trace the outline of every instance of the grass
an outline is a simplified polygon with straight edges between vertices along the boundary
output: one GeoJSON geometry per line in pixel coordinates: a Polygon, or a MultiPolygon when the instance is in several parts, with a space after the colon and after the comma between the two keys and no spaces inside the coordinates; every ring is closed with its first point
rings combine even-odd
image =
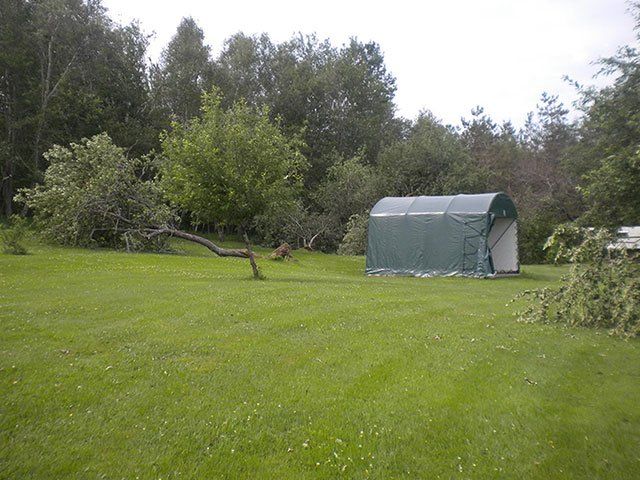
{"type": "Polygon", "coordinates": [[[0,255],[0,478],[127,478],[154,479],[205,478],[377,478],[612,478],[638,478],[640,455],[640,342],[610,338],[605,332],[516,323],[509,300],[520,290],[555,283],[562,270],[547,266],[527,266],[520,277],[496,280],[385,278],[368,278],[363,275],[364,259],[295,251],[296,262],[259,261],[268,280],[255,283],[246,260],[216,258],[200,247],[180,243],[181,255],[134,254],[32,246],[28,256],[0,255]]]}

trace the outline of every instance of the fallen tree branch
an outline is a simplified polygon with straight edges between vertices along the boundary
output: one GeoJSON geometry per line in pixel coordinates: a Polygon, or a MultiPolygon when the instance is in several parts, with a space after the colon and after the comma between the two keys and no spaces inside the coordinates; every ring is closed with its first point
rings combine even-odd
{"type": "Polygon", "coordinates": [[[149,239],[162,235],[166,235],[183,239],[194,242],[206,247],[220,257],[231,257],[250,258],[250,252],[246,249],[228,249],[220,247],[206,238],[179,230],[168,228],[160,228],[156,229],[145,229],[144,232],[145,237],[149,239]]]}

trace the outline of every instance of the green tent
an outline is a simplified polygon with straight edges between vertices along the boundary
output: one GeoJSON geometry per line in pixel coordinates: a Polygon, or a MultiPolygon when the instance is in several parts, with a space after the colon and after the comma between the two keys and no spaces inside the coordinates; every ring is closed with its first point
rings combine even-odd
{"type": "Polygon", "coordinates": [[[460,275],[476,277],[489,277],[498,275],[519,273],[519,265],[517,243],[517,211],[510,197],[503,193],[487,193],[473,195],[401,197],[386,197],[377,202],[370,214],[368,228],[368,243],[366,261],[366,273],[370,275],[400,275],[424,277],[450,275],[460,275]]]}

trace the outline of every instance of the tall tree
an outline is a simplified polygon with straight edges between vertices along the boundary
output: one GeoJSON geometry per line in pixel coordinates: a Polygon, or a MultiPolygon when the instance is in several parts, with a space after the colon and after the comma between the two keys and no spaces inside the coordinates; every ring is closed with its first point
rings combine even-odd
{"type": "Polygon", "coordinates": [[[638,156],[640,144],[640,51],[637,46],[640,36],[640,5],[634,3],[633,12],[636,18],[636,46],[628,45],[620,48],[616,55],[601,60],[602,74],[614,77],[612,84],[602,89],[582,88],[581,92],[586,116],[581,129],[581,141],[573,153],[576,171],[584,176],[580,186],[588,208],[583,221],[593,226],[616,226],[640,223],[640,167],[638,156]]]}
{"type": "Polygon", "coordinates": [[[238,101],[243,100],[252,106],[257,107],[271,105],[269,96],[273,94],[273,67],[271,60],[275,48],[267,34],[263,34],[259,36],[249,36],[242,33],[237,33],[226,40],[223,48],[214,65],[214,79],[216,86],[224,92],[224,96],[222,100],[224,107],[229,107],[238,101]]]}
{"type": "Polygon", "coordinates": [[[459,136],[468,150],[473,163],[481,170],[486,178],[486,188],[491,191],[504,191],[513,197],[517,195],[519,182],[517,169],[518,163],[522,156],[522,148],[519,144],[516,131],[511,124],[507,122],[500,126],[493,121],[480,106],[472,110],[470,119],[462,119],[462,130],[459,136]]]}
{"type": "Polygon", "coordinates": [[[437,195],[454,194],[463,192],[472,193],[483,189],[484,184],[483,171],[472,162],[468,152],[452,128],[444,126],[433,117],[429,112],[421,114],[412,126],[406,139],[393,144],[381,151],[378,161],[378,169],[386,184],[388,194],[399,196],[422,195],[437,195]]]}
{"type": "Polygon", "coordinates": [[[3,158],[2,195],[5,213],[11,213],[13,190],[40,181],[47,162],[41,153],[54,144],[65,144],[107,130],[121,146],[142,154],[157,143],[157,131],[150,120],[145,55],[147,40],[136,25],[119,26],[110,20],[98,0],[43,0],[35,3],[22,0],[6,0],[1,2],[0,55],[0,101],[2,132],[0,154],[3,158]]]}
{"type": "Polygon", "coordinates": [[[179,121],[184,122],[196,116],[199,112],[202,94],[211,87],[211,66],[209,58],[209,47],[204,44],[204,34],[193,18],[187,17],[182,19],[175,34],[162,54],[160,64],[154,68],[153,73],[154,98],[158,106],[179,121]]]}
{"type": "Polygon", "coordinates": [[[16,181],[27,176],[27,172],[33,169],[27,160],[28,152],[26,145],[30,144],[32,139],[28,132],[28,125],[34,116],[24,92],[34,92],[38,81],[33,74],[37,64],[35,45],[30,40],[34,32],[32,20],[34,6],[21,0],[5,0],[0,3],[0,113],[0,125],[2,129],[0,139],[0,154],[2,206],[2,213],[8,217],[13,213],[13,198],[16,181]]]}

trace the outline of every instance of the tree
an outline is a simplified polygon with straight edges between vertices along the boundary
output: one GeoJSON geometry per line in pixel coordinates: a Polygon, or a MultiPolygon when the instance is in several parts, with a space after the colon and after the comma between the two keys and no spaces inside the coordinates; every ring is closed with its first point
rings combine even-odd
{"type": "Polygon", "coordinates": [[[167,236],[180,238],[203,245],[218,255],[249,258],[255,278],[261,278],[247,239],[247,249],[228,249],[222,248],[205,238],[175,228],[178,218],[165,201],[162,192],[154,178],[152,161],[148,158],[127,158],[123,149],[114,145],[109,136],[103,133],[66,148],[56,145],[45,154],[50,164],[45,173],[44,182],[30,189],[23,189],[17,199],[33,210],[35,219],[46,236],[60,244],[87,246],[126,247],[127,251],[151,248],[162,249],[167,236]]]}
{"type": "Polygon", "coordinates": [[[598,167],[584,176],[585,185],[580,189],[589,208],[581,220],[584,223],[591,225],[613,227],[618,227],[622,225],[640,225],[640,220],[640,146],[633,154],[623,150],[604,159],[598,167]]]}
{"type": "MultiPolygon", "coordinates": [[[[623,46],[614,56],[601,60],[601,74],[617,76],[611,85],[602,89],[586,88],[581,89],[586,117],[581,128],[581,140],[572,157],[576,160],[576,173],[582,175],[580,190],[586,203],[587,211],[582,221],[593,226],[615,226],[640,223],[640,200],[638,151],[640,134],[640,52],[637,47],[623,46]]],[[[636,19],[636,25],[640,27],[640,6],[634,4],[633,9],[636,19]]],[[[640,36],[636,27],[636,40],[640,40],[640,36]]]]}
{"type": "Polygon", "coordinates": [[[214,91],[204,97],[202,118],[194,118],[185,125],[173,124],[173,130],[165,135],[162,142],[164,161],[161,167],[163,185],[171,201],[192,215],[197,223],[216,223],[245,230],[251,227],[257,217],[278,209],[286,209],[299,193],[306,161],[299,151],[299,141],[285,137],[278,126],[270,121],[268,108],[255,109],[242,102],[237,103],[227,110],[222,109],[220,92],[214,91]]]}
{"type": "Polygon", "coordinates": [[[471,193],[482,191],[485,183],[482,170],[472,163],[468,152],[452,128],[443,126],[429,113],[422,113],[412,126],[406,139],[395,143],[384,149],[379,156],[378,163],[379,174],[385,183],[387,194],[398,196],[458,194],[462,192],[471,193]]]}
{"type": "Polygon", "coordinates": [[[215,84],[224,94],[222,100],[223,106],[227,108],[239,101],[243,100],[253,107],[271,106],[270,98],[273,94],[274,87],[272,78],[274,74],[271,58],[275,48],[267,34],[263,34],[259,36],[248,36],[242,33],[237,33],[226,40],[223,48],[214,65],[214,78],[215,84]]]}
{"type": "Polygon", "coordinates": [[[339,49],[332,46],[328,40],[320,41],[313,35],[299,35],[284,43],[274,45],[267,35],[251,36],[236,34],[226,41],[225,46],[215,63],[215,83],[222,90],[224,108],[241,99],[256,107],[269,105],[272,120],[280,119],[283,130],[288,134],[302,134],[306,145],[305,153],[311,164],[305,180],[308,187],[317,187],[336,154],[346,159],[360,153],[368,163],[373,163],[380,148],[398,137],[404,123],[394,118],[395,79],[386,69],[383,56],[378,45],[372,42],[364,43],[354,39],[339,49]]]}
{"type": "Polygon", "coordinates": [[[181,20],[176,32],[163,52],[159,65],[154,68],[152,76],[152,82],[154,89],[154,95],[156,104],[176,120],[184,122],[199,114],[201,95],[211,87],[211,66],[209,58],[209,47],[204,44],[204,33],[198,26],[193,18],[187,17],[181,20]]]}
{"type": "Polygon", "coordinates": [[[33,210],[35,220],[46,237],[58,243],[68,245],[144,248],[148,246],[143,235],[132,235],[150,227],[161,228],[175,220],[172,212],[164,202],[157,184],[152,181],[151,162],[148,158],[128,158],[122,148],[115,146],[108,134],[100,134],[69,147],[55,146],[44,154],[50,165],[45,173],[43,183],[30,189],[23,189],[17,198],[33,210]]]}
{"type": "MultiPolygon", "coordinates": [[[[624,252],[616,251],[609,248],[613,238],[607,230],[586,230],[574,231],[568,238],[572,243],[577,240],[575,246],[565,245],[560,248],[573,264],[568,274],[561,278],[560,286],[534,290],[526,290],[515,298],[532,297],[534,301],[526,305],[523,311],[519,312],[520,321],[528,322],[559,323],[567,325],[610,329],[610,334],[622,337],[636,337],[640,335],[640,267],[624,252]]],[[[549,244],[562,240],[567,237],[567,226],[562,226],[561,231],[551,237],[549,244]]]]}
{"type": "Polygon", "coordinates": [[[543,246],[547,238],[558,224],[576,220],[583,211],[581,198],[576,188],[579,178],[572,169],[576,161],[571,154],[578,141],[578,135],[576,125],[568,119],[568,111],[557,97],[543,93],[534,113],[529,114],[524,128],[520,133],[521,154],[518,158],[517,171],[517,180],[514,187],[514,197],[517,203],[520,217],[519,232],[520,258],[525,262],[539,262],[545,259],[543,246]]]}
{"type": "MultiPolygon", "coordinates": [[[[327,172],[326,178],[313,195],[315,201],[322,211],[332,217],[338,225],[344,227],[352,215],[359,214],[371,208],[379,198],[383,189],[373,167],[365,163],[362,157],[356,156],[345,160],[341,159],[335,160],[327,172]]],[[[339,237],[341,238],[344,232],[340,230],[339,237]]]]}
{"type": "Polygon", "coordinates": [[[0,140],[0,188],[2,195],[2,212],[8,219],[12,215],[14,190],[17,178],[26,176],[27,165],[24,145],[29,144],[31,139],[24,125],[31,114],[27,100],[22,92],[34,90],[35,80],[32,75],[36,61],[36,54],[34,46],[29,40],[34,30],[29,21],[33,14],[33,7],[21,0],[7,1],[0,2],[0,114],[1,135],[0,140]]]}
{"type": "Polygon", "coordinates": [[[65,145],[106,130],[119,144],[138,156],[156,146],[158,133],[148,101],[148,74],[145,59],[147,40],[136,24],[121,26],[110,21],[98,0],[46,0],[35,2],[20,0],[0,1],[0,156],[2,160],[2,196],[5,215],[11,213],[14,190],[42,180],[42,173],[47,165],[42,153],[55,144],[65,145]]]}
{"type": "Polygon", "coordinates": [[[513,197],[517,194],[519,181],[518,176],[518,166],[522,156],[522,148],[518,141],[516,132],[512,125],[507,122],[500,126],[495,123],[484,111],[483,107],[477,107],[471,111],[471,119],[462,119],[462,130],[460,134],[460,138],[470,155],[472,163],[476,165],[486,179],[487,189],[491,191],[503,191],[513,197]]]}

